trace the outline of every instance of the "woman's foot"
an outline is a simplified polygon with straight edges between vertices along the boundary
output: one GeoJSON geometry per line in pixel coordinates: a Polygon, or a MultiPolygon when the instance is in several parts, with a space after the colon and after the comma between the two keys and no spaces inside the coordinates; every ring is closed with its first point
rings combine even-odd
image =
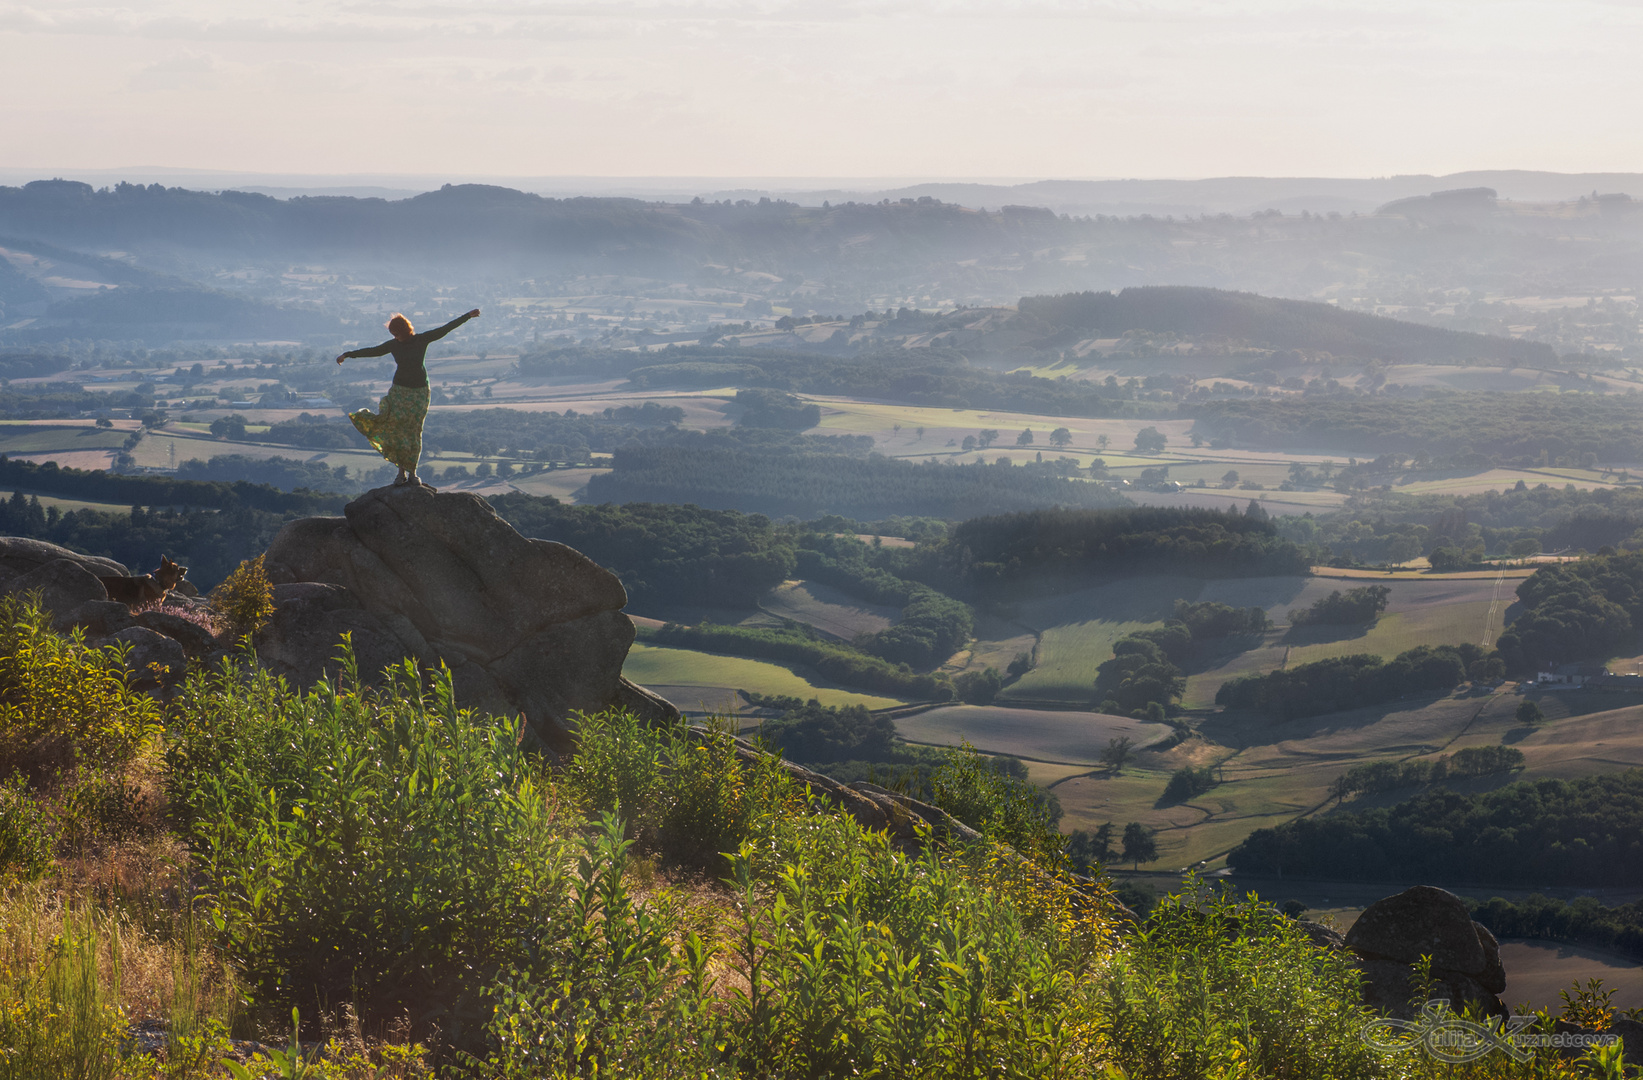
{"type": "Polygon", "coordinates": [[[415,477],[409,475],[402,469],[396,478],[393,482],[393,486],[404,486],[412,481],[415,477]]]}

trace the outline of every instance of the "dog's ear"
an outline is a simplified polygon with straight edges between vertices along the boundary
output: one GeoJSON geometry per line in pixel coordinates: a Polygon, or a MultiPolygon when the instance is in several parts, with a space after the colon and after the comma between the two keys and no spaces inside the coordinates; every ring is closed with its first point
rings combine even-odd
{"type": "Polygon", "coordinates": [[[167,556],[162,554],[161,568],[169,568],[177,565],[167,556]]]}

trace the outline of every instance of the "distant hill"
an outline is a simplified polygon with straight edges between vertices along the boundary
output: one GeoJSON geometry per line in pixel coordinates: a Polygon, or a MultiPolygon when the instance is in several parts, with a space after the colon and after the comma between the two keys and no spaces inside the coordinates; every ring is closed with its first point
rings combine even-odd
{"type": "Polygon", "coordinates": [[[1441,361],[1473,358],[1534,366],[1550,365],[1556,358],[1552,347],[1541,343],[1436,328],[1364,313],[1343,310],[1324,303],[1264,297],[1248,293],[1193,287],[1150,286],[1111,291],[1022,298],[1018,307],[1024,320],[1053,336],[1047,344],[1070,344],[1082,337],[1116,337],[1133,330],[1196,336],[1222,336],[1232,341],[1271,348],[1327,352],[1340,357],[1408,362],[1441,361]]]}
{"type": "Polygon", "coordinates": [[[158,343],[182,339],[252,337],[267,339],[302,339],[319,336],[335,337],[344,326],[343,320],[311,306],[274,303],[198,285],[180,278],[131,265],[123,260],[63,248],[41,241],[0,236],[0,328],[0,342],[34,344],[71,338],[158,343]],[[72,279],[74,287],[63,287],[63,279],[72,279]]]}

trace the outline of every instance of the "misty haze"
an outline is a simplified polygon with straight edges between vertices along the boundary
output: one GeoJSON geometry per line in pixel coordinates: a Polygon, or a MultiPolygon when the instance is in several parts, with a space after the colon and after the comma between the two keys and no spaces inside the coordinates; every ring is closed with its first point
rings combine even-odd
{"type": "Polygon", "coordinates": [[[470,11],[368,2],[236,12],[190,0],[134,0],[121,6],[20,3],[0,14],[0,1074],[22,1078],[1051,1077],[1542,1078],[1643,1076],[1643,164],[1630,133],[1643,25],[1625,5],[1086,4],[504,3],[470,11]]]}

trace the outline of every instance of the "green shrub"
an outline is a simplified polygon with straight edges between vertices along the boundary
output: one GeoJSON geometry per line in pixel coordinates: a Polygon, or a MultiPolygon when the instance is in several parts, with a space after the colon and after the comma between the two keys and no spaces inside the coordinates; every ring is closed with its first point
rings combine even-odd
{"type": "Polygon", "coordinates": [[[1187,892],[1158,905],[1129,946],[1114,953],[1100,988],[1098,1008],[1112,1055],[1130,1080],[1198,1080],[1205,1077],[1257,1076],[1274,1080],[1344,1080],[1389,1075],[1383,1064],[1358,1034],[1370,1015],[1360,1006],[1359,976],[1347,955],[1316,949],[1295,923],[1267,904],[1237,902],[1224,894],[1200,896],[1191,881],[1187,892]]]}
{"type": "Polygon", "coordinates": [[[150,697],[129,687],[121,648],[88,648],[81,637],[54,633],[36,601],[0,597],[0,655],[7,659],[0,667],[0,776],[19,768],[39,776],[81,765],[117,769],[128,765],[150,746],[161,730],[159,705],[150,697]]]}
{"type": "Polygon", "coordinates": [[[1022,778],[1009,775],[994,767],[991,762],[966,742],[949,751],[948,759],[931,777],[932,802],[992,840],[1010,845],[1023,855],[1049,865],[1059,864],[1064,842],[1056,826],[1060,816],[1059,802],[1022,778]]]}
{"type": "Polygon", "coordinates": [[[341,685],[322,684],[299,696],[263,671],[227,668],[189,679],[176,706],[177,731],[169,756],[172,793],[201,870],[213,884],[224,951],[263,1003],[356,1003],[362,1018],[379,1019],[406,1014],[423,1023],[439,1022],[449,1038],[461,1039],[483,985],[547,924],[566,898],[564,841],[536,766],[520,747],[520,720],[477,717],[457,709],[450,674],[443,670],[425,687],[412,664],[391,670],[381,690],[360,689],[350,648],[344,650],[341,685]]]}
{"type": "Polygon", "coordinates": [[[0,885],[37,879],[51,869],[54,831],[51,817],[36,800],[21,777],[15,776],[0,782],[0,885]]]}
{"type": "Polygon", "coordinates": [[[733,739],[724,731],[691,732],[682,728],[649,728],[627,713],[612,712],[579,718],[577,752],[564,768],[563,785],[580,810],[591,816],[614,813],[624,820],[626,834],[645,851],[660,855],[666,861],[718,867],[718,857],[736,848],[759,828],[762,819],[779,812],[793,800],[784,772],[773,759],[755,763],[739,760],[733,739]]]}
{"type": "Polygon", "coordinates": [[[274,614],[273,588],[263,565],[263,554],[252,559],[244,561],[212,591],[209,598],[210,610],[225,633],[235,640],[256,633],[274,614]]]}

